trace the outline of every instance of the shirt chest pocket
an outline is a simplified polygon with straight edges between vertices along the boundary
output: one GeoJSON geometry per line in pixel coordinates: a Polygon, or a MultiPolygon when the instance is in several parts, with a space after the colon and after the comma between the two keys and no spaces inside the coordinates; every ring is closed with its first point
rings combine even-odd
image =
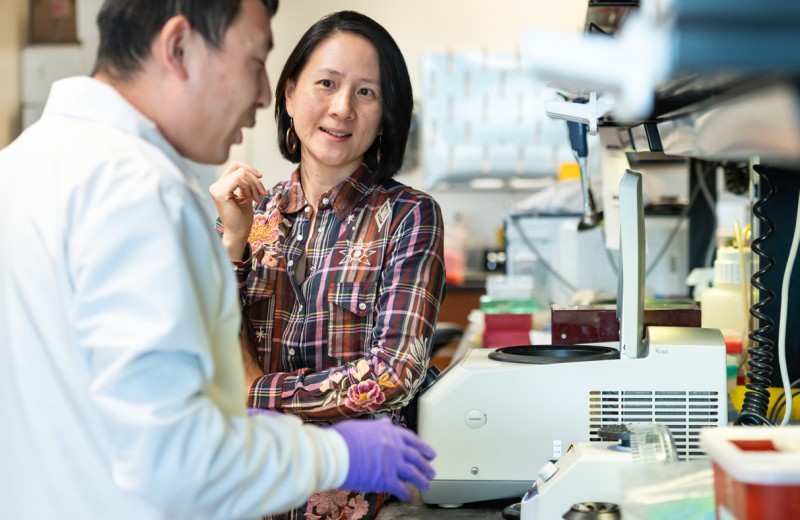
{"type": "Polygon", "coordinates": [[[328,288],[328,303],[329,309],[328,332],[328,355],[345,363],[361,357],[368,353],[371,347],[375,317],[375,306],[377,287],[377,282],[331,282],[328,288]]]}

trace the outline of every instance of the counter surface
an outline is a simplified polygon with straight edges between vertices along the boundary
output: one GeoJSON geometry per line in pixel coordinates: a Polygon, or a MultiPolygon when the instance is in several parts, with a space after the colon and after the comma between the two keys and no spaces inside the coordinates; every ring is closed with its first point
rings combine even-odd
{"type": "Polygon", "coordinates": [[[518,499],[506,499],[472,503],[465,504],[462,508],[443,508],[436,506],[429,506],[423,503],[417,491],[410,502],[402,502],[394,500],[384,506],[377,516],[377,520],[405,520],[409,519],[422,520],[443,520],[452,519],[467,520],[502,519],[502,512],[505,507],[520,500],[518,499]]]}

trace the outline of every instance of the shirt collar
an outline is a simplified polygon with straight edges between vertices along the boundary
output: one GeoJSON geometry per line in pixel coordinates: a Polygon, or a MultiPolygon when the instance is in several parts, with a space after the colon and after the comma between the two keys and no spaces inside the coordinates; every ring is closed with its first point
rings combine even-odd
{"type": "Polygon", "coordinates": [[[52,86],[43,113],[42,118],[58,116],[76,119],[81,119],[111,126],[125,133],[136,136],[148,142],[166,154],[173,163],[183,172],[194,172],[196,168],[192,167],[163,136],[154,122],[147,118],[132,105],[112,86],[88,76],[79,76],[56,81],[52,86]]]}
{"type": "MultiPolygon", "coordinates": [[[[362,164],[344,181],[338,184],[321,196],[320,200],[316,202],[316,207],[321,210],[331,208],[337,215],[339,219],[343,221],[355,207],[360,200],[374,189],[374,185],[368,181],[372,173],[366,165],[362,164]]],[[[277,206],[282,213],[289,214],[298,212],[309,203],[302,189],[300,177],[300,168],[298,167],[293,173],[281,200],[277,206]]]]}

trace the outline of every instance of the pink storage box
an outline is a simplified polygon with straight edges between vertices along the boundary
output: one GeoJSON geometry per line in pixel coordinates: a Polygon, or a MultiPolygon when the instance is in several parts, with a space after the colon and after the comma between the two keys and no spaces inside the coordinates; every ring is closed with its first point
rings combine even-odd
{"type": "Polygon", "coordinates": [[[483,346],[489,348],[497,348],[511,346],[530,345],[530,333],[533,323],[533,318],[531,314],[484,314],[484,325],[483,346]]]}

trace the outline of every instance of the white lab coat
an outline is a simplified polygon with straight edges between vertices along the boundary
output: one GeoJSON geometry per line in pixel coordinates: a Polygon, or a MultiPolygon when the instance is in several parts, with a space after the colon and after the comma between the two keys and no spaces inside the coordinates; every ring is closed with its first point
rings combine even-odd
{"type": "Polygon", "coordinates": [[[0,519],[78,518],[83,519],[240,518],[281,511],[302,503],[315,491],[341,486],[348,468],[348,449],[339,433],[304,425],[295,417],[247,417],[238,333],[240,314],[231,263],[201,206],[202,190],[183,161],[153,125],[111,87],[87,77],[61,80],[54,85],[42,118],[0,154],[0,519]]]}

